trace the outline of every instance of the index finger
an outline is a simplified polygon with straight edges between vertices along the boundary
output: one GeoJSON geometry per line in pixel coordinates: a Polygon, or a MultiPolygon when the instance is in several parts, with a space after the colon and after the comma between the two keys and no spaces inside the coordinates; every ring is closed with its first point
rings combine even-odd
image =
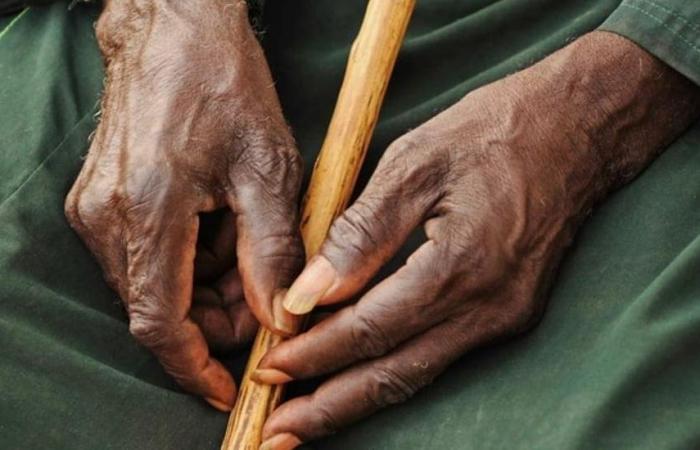
{"type": "Polygon", "coordinates": [[[281,334],[290,334],[294,331],[296,319],[282,308],[275,309],[275,299],[286,289],[302,267],[304,259],[304,251],[299,229],[298,196],[301,180],[301,159],[295,147],[263,141],[260,145],[248,150],[231,172],[231,189],[228,197],[229,205],[236,214],[238,270],[241,276],[246,301],[258,320],[266,327],[281,334]]]}
{"type": "Polygon", "coordinates": [[[437,262],[446,260],[441,246],[429,240],[415,252],[408,263],[368,292],[355,304],[341,310],[323,322],[296,337],[281,343],[265,355],[253,375],[258,381],[275,384],[280,380],[305,379],[329,373],[359,361],[378,357],[385,354],[403,342],[433,326],[447,317],[453,308],[455,297],[462,294],[462,290],[453,288],[454,279],[448,267],[442,267],[437,262]]]}
{"type": "Polygon", "coordinates": [[[134,221],[133,210],[127,233],[127,250],[128,310],[130,321],[130,331],[138,341],[152,351],[166,370],[186,390],[201,395],[211,404],[220,410],[230,410],[237,394],[233,378],[221,363],[211,357],[204,337],[199,327],[188,317],[191,304],[195,249],[199,219],[196,212],[185,213],[184,217],[175,213],[166,213],[164,209],[157,208],[148,212],[138,211],[138,222],[134,221]]]}

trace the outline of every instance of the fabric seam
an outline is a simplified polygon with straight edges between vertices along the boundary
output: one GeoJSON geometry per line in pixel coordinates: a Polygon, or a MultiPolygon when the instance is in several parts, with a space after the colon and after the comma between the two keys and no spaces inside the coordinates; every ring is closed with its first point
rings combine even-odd
{"type": "Polygon", "coordinates": [[[687,25],[692,29],[700,32],[700,26],[697,25],[691,22],[685,17],[677,12],[660,4],[659,4],[652,0],[636,0],[639,2],[646,3],[666,13],[679,20],[686,25],[687,25]]]}
{"type": "Polygon", "coordinates": [[[30,8],[25,8],[24,10],[19,13],[16,17],[12,19],[8,25],[1,31],[0,32],[0,40],[5,37],[5,36],[24,15],[28,12],[30,8]]]}
{"type": "Polygon", "coordinates": [[[649,11],[638,6],[631,5],[626,3],[622,3],[621,5],[630,9],[635,10],[640,13],[647,16],[652,19],[658,23],[669,32],[673,35],[677,37],[680,41],[684,43],[698,54],[700,55],[700,47],[697,46],[680,33],[675,30],[667,25],[661,18],[655,15],[649,11]]]}

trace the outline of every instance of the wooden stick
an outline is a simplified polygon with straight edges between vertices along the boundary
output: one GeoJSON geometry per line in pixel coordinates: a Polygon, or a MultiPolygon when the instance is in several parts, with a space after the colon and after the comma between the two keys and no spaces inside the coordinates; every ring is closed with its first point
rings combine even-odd
{"type": "MultiPolygon", "coordinates": [[[[415,4],[415,0],[370,0],[358,35],[351,49],[343,82],[325,140],[314,168],[304,204],[301,227],[307,258],[315,254],[323,242],[334,219],[344,210],[351,195],[376,123],[392,70],[415,4]]],[[[262,327],[256,338],[243,378],[236,406],[230,417],[221,450],[257,450],[261,443],[262,428],[267,417],[280,403],[283,391],[281,386],[260,385],[251,380],[250,375],[268,350],[281,342],[281,338],[262,327]]]]}

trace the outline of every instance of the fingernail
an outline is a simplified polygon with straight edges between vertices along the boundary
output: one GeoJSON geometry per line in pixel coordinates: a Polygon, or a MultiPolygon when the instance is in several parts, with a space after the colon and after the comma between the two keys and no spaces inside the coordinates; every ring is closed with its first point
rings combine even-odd
{"type": "Polygon", "coordinates": [[[255,369],[251,375],[252,380],[258,383],[275,385],[279,384],[283,384],[293,380],[293,377],[284,372],[277,369],[255,369]]]}
{"type": "Polygon", "coordinates": [[[309,313],[333,284],[337,275],[335,270],[327,259],[319,256],[314,258],[292,285],[287,293],[283,303],[285,309],[291,313],[299,315],[309,313]]]}
{"type": "Polygon", "coordinates": [[[258,450],[290,450],[294,449],[302,443],[300,439],[294,435],[290,433],[281,433],[270,438],[263,442],[258,450]]]}
{"type": "Polygon", "coordinates": [[[223,412],[229,412],[233,409],[232,408],[231,406],[219,400],[214,399],[212,398],[206,397],[205,400],[206,401],[215,408],[223,412]]]}
{"type": "Polygon", "coordinates": [[[285,309],[283,305],[283,301],[288,291],[284,290],[278,292],[273,299],[273,315],[274,325],[277,330],[287,336],[290,336],[296,334],[299,328],[301,317],[297,315],[292,314],[285,309]]]}

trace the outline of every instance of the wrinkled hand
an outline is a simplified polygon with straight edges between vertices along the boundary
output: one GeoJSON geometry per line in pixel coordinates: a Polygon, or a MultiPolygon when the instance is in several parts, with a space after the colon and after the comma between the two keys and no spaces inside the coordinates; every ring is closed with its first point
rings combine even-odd
{"type": "Polygon", "coordinates": [[[528,69],[470,93],[463,100],[390,145],[361,196],[333,225],[328,239],[289,290],[283,305],[294,313],[306,313],[316,304],[329,304],[353,298],[401,246],[416,227],[423,225],[428,240],[395,272],[349,305],[303,334],[275,347],[262,361],[254,377],[262,382],[277,383],[334,373],[314,394],[290,400],[271,415],[264,430],[267,448],[281,448],[323,436],[382,407],[405,400],[436,377],[454,360],[476,346],[523,331],[537,320],[543,308],[545,294],[564,251],[578,226],[595,202],[639,173],[655,155],[688,125],[697,112],[698,88],[624,38],[596,31],[528,69]]]}
{"type": "Polygon", "coordinates": [[[245,342],[254,334],[258,324],[243,300],[243,292],[256,318],[273,328],[272,301],[280,289],[288,286],[303,264],[303,250],[298,232],[297,200],[301,177],[301,160],[282,114],[264,56],[249,24],[245,1],[201,0],[186,2],[135,1],[108,1],[97,26],[98,42],[107,62],[107,77],[101,120],[82,170],[65,203],[68,220],[100,262],[109,283],[120,294],[128,310],[131,334],[154,352],[167,371],[187,390],[201,395],[219,409],[231,408],[237,391],[230,373],[209,354],[208,344],[229,349],[245,342]],[[198,240],[199,213],[227,208],[214,236],[198,240]]]}

